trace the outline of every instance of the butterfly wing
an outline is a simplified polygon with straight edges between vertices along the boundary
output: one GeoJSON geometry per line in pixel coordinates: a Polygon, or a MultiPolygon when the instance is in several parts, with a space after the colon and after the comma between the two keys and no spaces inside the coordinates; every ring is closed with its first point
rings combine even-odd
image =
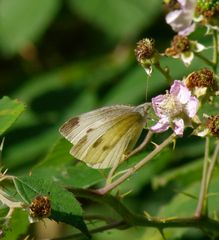
{"type": "Polygon", "coordinates": [[[124,154],[132,148],[133,148],[146,122],[145,117],[141,112],[134,107],[122,105],[117,105],[115,106],[102,108],[81,115],[71,119],[63,125],[60,129],[61,134],[70,141],[74,145],[70,152],[76,158],[95,168],[104,168],[111,167],[120,162],[124,159],[124,154]]]}

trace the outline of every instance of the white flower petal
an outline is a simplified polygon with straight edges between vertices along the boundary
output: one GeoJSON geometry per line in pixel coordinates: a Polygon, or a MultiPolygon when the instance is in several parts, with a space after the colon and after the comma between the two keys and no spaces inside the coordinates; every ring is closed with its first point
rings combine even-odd
{"type": "Polygon", "coordinates": [[[192,96],[191,96],[188,102],[185,107],[186,113],[190,118],[194,117],[196,114],[198,109],[199,103],[198,99],[196,97],[192,96]]]}
{"type": "Polygon", "coordinates": [[[181,58],[185,66],[188,67],[191,63],[194,57],[194,53],[190,51],[188,52],[186,52],[181,54],[181,58]]]}
{"type": "Polygon", "coordinates": [[[196,52],[200,52],[206,49],[207,48],[203,45],[197,42],[195,42],[194,47],[193,51],[194,50],[196,52]]]}
{"type": "Polygon", "coordinates": [[[166,16],[166,20],[167,24],[171,24],[173,22],[178,18],[182,11],[180,10],[176,10],[174,11],[173,11],[167,14],[166,16]]]}
{"type": "Polygon", "coordinates": [[[173,129],[176,135],[181,136],[183,135],[184,129],[184,123],[183,119],[179,118],[177,118],[173,120],[174,125],[174,129],[173,129]]]}
{"type": "Polygon", "coordinates": [[[147,75],[150,77],[152,73],[152,66],[148,66],[150,67],[144,67],[144,69],[147,75]]]}
{"type": "Polygon", "coordinates": [[[177,0],[180,4],[183,8],[186,4],[186,0],[177,0]]]}
{"type": "Polygon", "coordinates": [[[150,130],[158,133],[166,131],[170,126],[170,124],[168,118],[161,118],[155,125],[150,128],[150,130]]]}

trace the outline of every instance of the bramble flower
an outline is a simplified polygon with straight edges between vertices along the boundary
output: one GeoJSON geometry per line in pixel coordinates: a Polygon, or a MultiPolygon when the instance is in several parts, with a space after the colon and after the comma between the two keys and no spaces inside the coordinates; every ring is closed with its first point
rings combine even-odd
{"type": "Polygon", "coordinates": [[[192,92],[192,94],[199,98],[199,97],[206,96],[207,98],[215,94],[215,93],[217,89],[217,85],[213,72],[207,68],[203,68],[199,70],[191,73],[188,76],[185,80],[185,84],[192,92]]]}
{"type": "Polygon", "coordinates": [[[172,29],[180,35],[186,36],[188,35],[195,30],[195,24],[193,21],[197,0],[176,0],[178,1],[165,0],[166,4],[170,6],[170,10],[174,10],[169,12],[166,16],[166,21],[172,28],[172,29]],[[176,2],[173,6],[172,2],[176,2]]]}
{"type": "Polygon", "coordinates": [[[179,35],[175,35],[171,43],[171,47],[166,49],[165,52],[166,55],[175,58],[180,58],[183,62],[185,66],[189,66],[191,63],[194,57],[194,52],[200,52],[204,50],[205,48],[205,46],[201,44],[196,41],[192,41],[187,38],[189,37],[179,35]]]}
{"type": "Polygon", "coordinates": [[[169,91],[164,95],[159,95],[153,98],[152,99],[152,106],[154,110],[156,115],[160,118],[158,122],[153,126],[152,125],[151,130],[158,133],[163,132],[167,130],[171,127],[177,136],[182,136],[184,131],[185,126],[191,126],[191,119],[196,115],[198,108],[199,103],[197,98],[191,95],[191,91],[187,88],[183,82],[179,80],[175,80],[169,91]]]}
{"type": "Polygon", "coordinates": [[[135,50],[135,53],[137,61],[141,64],[147,74],[148,75],[150,76],[152,72],[152,65],[159,62],[159,55],[156,49],[155,48],[155,43],[153,39],[150,39],[146,38],[141,40],[137,43],[137,46],[135,50]]]}

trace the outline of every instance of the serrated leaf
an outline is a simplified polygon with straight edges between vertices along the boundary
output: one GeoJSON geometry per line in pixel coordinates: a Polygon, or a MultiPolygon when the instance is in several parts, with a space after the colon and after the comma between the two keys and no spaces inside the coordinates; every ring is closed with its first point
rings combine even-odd
{"type": "Polygon", "coordinates": [[[25,203],[30,204],[34,198],[40,195],[46,196],[50,199],[51,205],[51,214],[50,218],[58,222],[60,221],[71,225],[81,230],[84,234],[89,235],[85,224],[82,218],[82,211],[81,207],[79,203],[75,198],[72,193],[71,193],[64,188],[60,186],[55,182],[51,180],[47,179],[38,178],[36,176],[32,177],[21,177],[15,179],[15,184],[17,191],[25,203]]]}
{"type": "Polygon", "coordinates": [[[2,135],[15,121],[24,110],[25,109],[25,105],[21,102],[17,100],[13,100],[6,96],[0,99],[0,135],[2,135]]]}
{"type": "Polygon", "coordinates": [[[1,10],[0,19],[1,23],[0,28],[0,45],[3,52],[8,55],[13,54],[21,50],[25,47],[30,44],[37,39],[45,30],[55,15],[59,7],[59,1],[47,0],[48,1],[40,0],[35,1],[23,0],[2,0],[0,3],[0,12],[1,10]]]}

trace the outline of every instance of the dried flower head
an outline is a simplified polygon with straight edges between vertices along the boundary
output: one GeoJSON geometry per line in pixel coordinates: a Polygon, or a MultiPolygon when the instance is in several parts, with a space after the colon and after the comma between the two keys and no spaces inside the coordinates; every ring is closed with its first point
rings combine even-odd
{"type": "Polygon", "coordinates": [[[185,79],[185,83],[188,88],[192,91],[195,96],[199,97],[207,94],[210,95],[214,95],[212,94],[216,91],[217,87],[213,72],[207,68],[203,68],[198,71],[193,72],[185,79]]]}
{"type": "Polygon", "coordinates": [[[29,207],[29,212],[31,217],[36,218],[44,218],[48,217],[51,213],[51,203],[48,197],[46,196],[39,195],[34,199],[29,207]]]}
{"type": "Polygon", "coordinates": [[[140,40],[137,44],[137,46],[135,50],[135,55],[137,60],[144,68],[147,74],[150,75],[152,71],[152,66],[153,64],[158,62],[158,54],[156,49],[155,48],[155,41],[152,39],[147,38],[140,40]]]}
{"type": "Polygon", "coordinates": [[[198,71],[192,72],[188,77],[186,82],[186,86],[190,89],[194,88],[195,87],[207,87],[212,88],[214,85],[214,76],[212,71],[207,68],[203,68],[198,71]]]}
{"type": "Polygon", "coordinates": [[[176,58],[180,58],[186,66],[189,66],[191,63],[194,57],[194,52],[199,52],[205,49],[205,47],[201,44],[195,41],[190,41],[187,36],[175,35],[173,38],[172,42],[171,40],[171,47],[166,49],[165,52],[166,55],[169,56],[176,58]]]}
{"type": "Polygon", "coordinates": [[[167,56],[174,56],[180,54],[184,52],[189,51],[190,47],[190,42],[188,38],[189,37],[179,35],[175,35],[172,41],[171,42],[171,47],[169,48],[167,48],[165,52],[167,56]]]}
{"type": "Polygon", "coordinates": [[[206,125],[212,135],[218,138],[219,138],[219,115],[214,115],[216,116],[212,116],[208,118],[206,125]]]}

